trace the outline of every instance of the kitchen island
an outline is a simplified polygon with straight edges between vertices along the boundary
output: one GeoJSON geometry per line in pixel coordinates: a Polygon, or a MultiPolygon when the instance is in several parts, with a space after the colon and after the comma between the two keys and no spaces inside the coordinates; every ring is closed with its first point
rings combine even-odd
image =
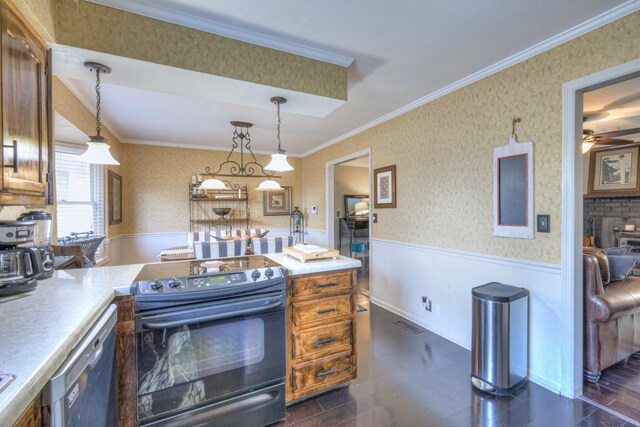
{"type": "MultiPolygon", "coordinates": [[[[40,392],[73,349],[110,303],[117,297],[131,295],[130,286],[144,264],[58,271],[51,279],[42,280],[34,291],[26,294],[3,298],[0,302],[0,317],[4,323],[0,333],[0,372],[15,375],[15,379],[0,395],[0,426],[12,426],[38,397],[40,392]]],[[[286,258],[281,254],[271,254],[270,258],[287,268],[291,278],[303,278],[309,275],[323,275],[335,272],[355,276],[355,269],[360,266],[360,261],[344,257],[335,260],[301,263],[286,258]]],[[[299,301],[305,308],[311,299],[333,296],[333,301],[351,301],[350,308],[355,314],[355,298],[344,296],[344,289],[335,289],[328,293],[322,292],[317,296],[291,295],[288,288],[287,300],[296,313],[301,313],[299,301]]],[[[288,383],[309,378],[312,370],[301,371],[297,368],[308,366],[296,364],[293,378],[288,383]]],[[[342,305],[326,313],[339,312],[341,319],[346,317],[346,308],[342,305]]],[[[322,387],[335,385],[333,374],[326,374],[327,381],[322,381],[322,387]]],[[[348,378],[355,376],[355,353],[350,359],[353,369],[348,378]]],[[[304,392],[317,392],[321,387],[317,384],[313,387],[306,387],[304,392]]],[[[302,320],[306,330],[312,330],[307,325],[317,325],[315,321],[302,320]]],[[[348,376],[342,375],[338,379],[343,383],[348,376]]],[[[301,293],[297,287],[290,290],[294,293],[301,293]]],[[[288,329],[286,334],[291,335],[293,330],[288,329]]],[[[307,363],[310,356],[302,359],[307,363]]],[[[293,314],[290,310],[288,318],[293,314]]],[[[287,339],[288,347],[291,340],[287,339]]]]}

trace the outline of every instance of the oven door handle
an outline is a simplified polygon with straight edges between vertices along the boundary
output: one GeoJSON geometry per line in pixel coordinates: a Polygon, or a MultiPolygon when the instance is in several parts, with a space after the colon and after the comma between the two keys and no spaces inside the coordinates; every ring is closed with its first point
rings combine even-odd
{"type": "Polygon", "coordinates": [[[183,318],[175,320],[160,321],[156,322],[151,321],[142,323],[143,328],[152,330],[155,329],[164,329],[199,323],[228,318],[243,316],[267,311],[282,305],[282,300],[280,299],[275,302],[257,307],[249,308],[240,310],[189,318],[183,318]]]}

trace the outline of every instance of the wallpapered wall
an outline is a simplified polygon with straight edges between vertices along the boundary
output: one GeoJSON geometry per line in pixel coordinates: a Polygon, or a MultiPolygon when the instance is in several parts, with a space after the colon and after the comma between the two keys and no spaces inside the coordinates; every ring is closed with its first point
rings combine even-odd
{"type": "Polygon", "coordinates": [[[319,204],[319,214],[309,217],[309,228],[325,229],[325,162],[371,146],[374,168],[397,164],[397,209],[378,209],[379,220],[373,229],[373,237],[558,264],[561,258],[562,84],[640,57],[640,11],[635,13],[573,40],[325,149],[303,159],[303,183],[304,205],[319,204]],[[511,119],[514,115],[523,118],[516,131],[520,141],[534,140],[534,214],[551,214],[551,234],[535,234],[534,241],[493,237],[493,148],[507,144],[511,129],[511,119]]]}
{"type": "Polygon", "coordinates": [[[55,39],[55,26],[54,22],[55,10],[55,4],[56,0],[11,0],[18,9],[33,27],[36,32],[47,42],[53,42],[55,39]]]}
{"type": "Polygon", "coordinates": [[[296,55],[153,19],[84,1],[72,0],[57,0],[55,25],[56,42],[62,44],[221,76],[343,100],[347,100],[347,68],[296,55]]]}
{"type": "MultiPolygon", "coordinates": [[[[185,232],[189,230],[189,207],[188,194],[191,175],[205,172],[205,167],[209,166],[215,169],[227,156],[229,152],[151,146],[124,144],[124,155],[127,159],[123,198],[123,214],[126,219],[123,233],[185,232]]],[[[263,216],[262,193],[254,190],[263,179],[254,178],[246,180],[230,180],[235,183],[248,183],[251,218],[250,225],[254,228],[289,228],[289,216],[263,216]]],[[[301,190],[302,185],[301,170],[301,160],[297,158],[288,158],[295,170],[281,174],[282,178],[277,181],[284,186],[291,186],[294,205],[298,205],[302,201],[301,190]]],[[[270,157],[266,155],[257,155],[258,161],[265,165],[270,157]]]]}
{"type": "MultiPolygon", "coordinates": [[[[96,133],[95,126],[95,116],[80,103],[80,102],[58,78],[53,78],[53,104],[54,110],[63,116],[83,132],[88,135],[93,135],[96,133]]],[[[122,164],[119,166],[111,166],[105,167],[104,173],[105,185],[105,192],[104,196],[105,204],[105,209],[108,209],[108,175],[107,171],[112,170],[123,177],[123,188],[127,186],[127,179],[125,169],[125,165],[127,161],[124,151],[124,147],[109,130],[103,126],[102,130],[102,134],[108,141],[108,143],[111,147],[111,154],[122,164]]],[[[109,238],[116,236],[122,233],[123,225],[127,221],[127,217],[123,215],[123,224],[119,224],[108,226],[108,212],[105,212],[105,229],[109,238]]]]}

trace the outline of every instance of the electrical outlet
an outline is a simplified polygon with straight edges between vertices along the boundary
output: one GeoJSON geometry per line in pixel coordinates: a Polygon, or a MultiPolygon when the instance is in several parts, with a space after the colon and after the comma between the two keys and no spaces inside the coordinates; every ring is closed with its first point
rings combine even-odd
{"type": "Polygon", "coordinates": [[[425,309],[427,311],[431,312],[432,310],[432,305],[431,301],[428,297],[424,296],[422,296],[422,302],[425,309]]]}
{"type": "Polygon", "coordinates": [[[435,307],[435,313],[436,315],[440,315],[441,313],[440,309],[440,305],[438,304],[436,304],[435,307]]]}

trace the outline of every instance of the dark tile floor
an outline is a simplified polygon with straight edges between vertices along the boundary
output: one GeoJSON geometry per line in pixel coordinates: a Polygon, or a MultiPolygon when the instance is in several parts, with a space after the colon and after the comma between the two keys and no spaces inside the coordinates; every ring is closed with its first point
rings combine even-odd
{"type": "Polygon", "coordinates": [[[393,324],[400,317],[373,304],[369,305],[367,297],[361,296],[357,302],[370,310],[357,314],[358,357],[358,378],[351,385],[288,408],[288,419],[276,426],[341,426],[515,426],[533,426],[628,427],[624,421],[583,401],[566,399],[532,383],[510,397],[497,398],[473,390],[469,381],[471,356],[469,351],[429,331],[415,335],[393,324]]]}
{"type": "Polygon", "coordinates": [[[602,405],[612,409],[635,420],[640,424],[640,359],[630,358],[603,371],[600,381],[596,384],[585,382],[584,391],[584,396],[602,405]]]}

